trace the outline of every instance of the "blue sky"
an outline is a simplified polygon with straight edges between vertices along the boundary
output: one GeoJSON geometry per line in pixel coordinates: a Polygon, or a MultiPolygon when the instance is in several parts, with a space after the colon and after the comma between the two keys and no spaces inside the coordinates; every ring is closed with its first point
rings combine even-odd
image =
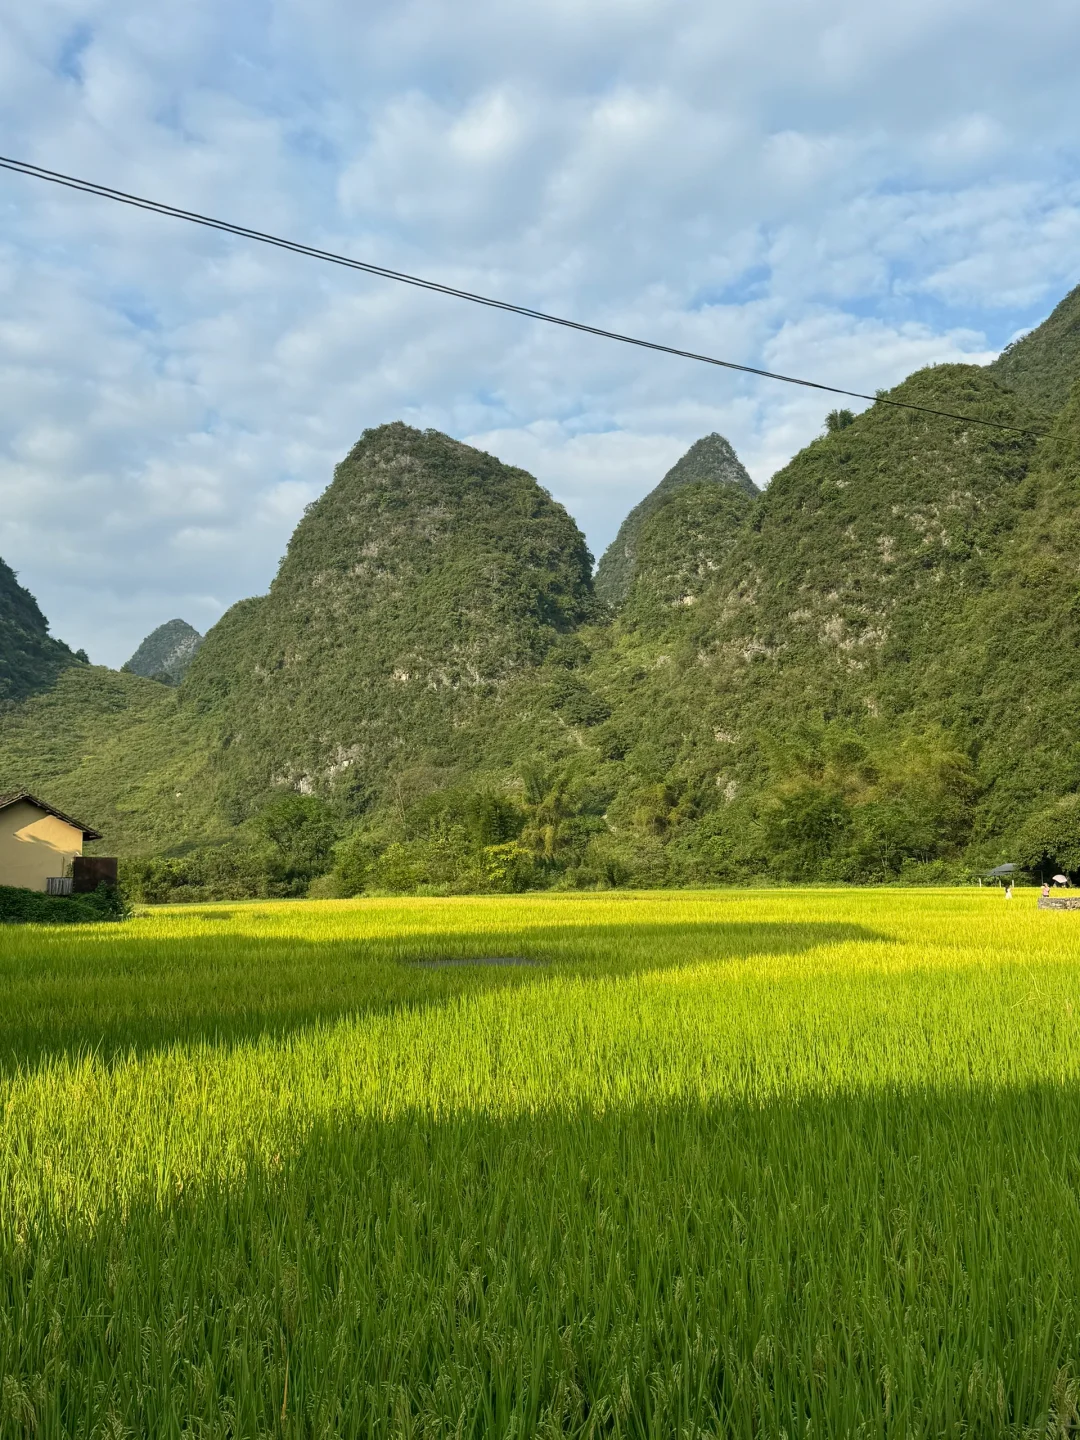
{"type": "MultiPolygon", "coordinates": [[[[466,6],[443,0],[263,0],[148,7],[133,0],[44,0],[0,14],[0,152],[458,285],[677,345],[871,392],[937,360],[987,360],[1080,280],[1080,34],[1074,0],[885,0],[761,0],[749,7],[704,0],[474,0],[466,6]]],[[[151,627],[178,614],[204,630],[235,600],[266,589],[295,522],[364,428],[396,418],[437,427],[529,469],[575,516],[598,555],[628,510],[701,433],[726,433],[760,485],[820,429],[828,398],[617,346],[379,282],[0,173],[0,552],[38,597],[56,633],[103,663],[120,664],[151,627]]]]}

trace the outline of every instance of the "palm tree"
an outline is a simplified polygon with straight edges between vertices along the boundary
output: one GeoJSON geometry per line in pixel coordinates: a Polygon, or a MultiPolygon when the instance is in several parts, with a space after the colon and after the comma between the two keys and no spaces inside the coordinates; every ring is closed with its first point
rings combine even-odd
{"type": "Polygon", "coordinates": [[[527,819],[520,839],[543,861],[554,861],[563,846],[567,824],[575,811],[570,797],[571,784],[570,776],[565,772],[555,770],[540,763],[523,766],[521,776],[524,787],[524,800],[527,819]]]}

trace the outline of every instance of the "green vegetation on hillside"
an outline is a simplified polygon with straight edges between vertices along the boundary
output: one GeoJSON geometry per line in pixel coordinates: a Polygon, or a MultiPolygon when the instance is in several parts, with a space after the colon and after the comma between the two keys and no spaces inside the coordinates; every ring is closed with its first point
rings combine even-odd
{"type": "Polygon", "coordinates": [[[634,572],[624,598],[621,618],[624,625],[649,629],[669,629],[678,622],[672,611],[696,604],[749,524],[756,499],[740,486],[698,481],[683,486],[672,493],[644,519],[636,535],[634,572]]]}
{"type": "Polygon", "coordinates": [[[1021,394],[1036,412],[1052,415],[1064,406],[1074,385],[1080,380],[1080,285],[1059,303],[1048,319],[1034,330],[1008,346],[989,368],[1002,383],[1021,394]]]}
{"type": "Polygon", "coordinates": [[[226,834],[231,827],[218,810],[216,796],[220,758],[214,753],[209,732],[190,708],[181,707],[176,690],[137,676],[86,664],[65,669],[51,688],[0,716],[0,771],[5,787],[28,789],[102,832],[103,839],[90,848],[104,854],[160,853],[226,834]]]}
{"type": "Polygon", "coordinates": [[[432,431],[422,433],[397,423],[366,433],[299,524],[268,596],[236,605],[208,635],[182,687],[183,706],[204,714],[229,762],[228,805],[240,819],[275,785],[335,793],[357,808],[385,799],[392,770],[451,767],[473,760],[472,734],[498,724],[500,697],[516,673],[539,664],[560,638],[592,613],[591,558],[573,521],[528,474],[432,431]]]}
{"type": "Polygon", "coordinates": [[[47,622],[33,596],[20,584],[11,568],[0,558],[0,703],[19,701],[51,685],[63,669],[86,657],[73,655],[68,646],[50,636],[47,622]]]}
{"type": "Polygon", "coordinates": [[[638,549],[646,522],[672,499],[682,487],[712,484],[731,489],[753,499],[759,493],[728,441],[721,435],[714,433],[699,439],[665,475],[658,485],[626,516],[614,540],[602,557],[596,572],[596,592],[604,602],[615,607],[621,606],[629,593],[638,561],[638,549]]]}
{"type": "MultiPolygon", "coordinates": [[[[970,847],[979,836],[992,856],[1023,816],[1015,810],[991,837],[978,829],[983,737],[974,729],[979,693],[956,693],[954,646],[966,643],[971,606],[993,583],[1025,504],[1023,487],[1035,444],[1033,438],[875,407],[806,449],[774,478],[733,547],[691,607],[673,607],[667,628],[657,633],[617,622],[607,646],[596,647],[598,688],[613,708],[612,726],[625,738],[624,754],[605,767],[617,796],[607,812],[628,840],[662,842],[667,880],[754,878],[883,880],[903,873],[941,878],[983,858],[970,847]]],[[[894,392],[900,398],[1022,423],[1030,412],[980,368],[949,366],[919,373],[894,392]]],[[[1036,678],[1035,657],[1030,657],[1026,684],[1036,678]]]]}
{"type": "Polygon", "coordinates": [[[1036,912],[1032,893],[809,892],[528,897],[524,899],[187,908],[81,933],[0,927],[0,1426],[2,1435],[631,1437],[1068,1436],[1077,1432],[1080,1361],[1080,1219],[1075,1158],[1080,1114],[1080,933],[1074,916],[1036,912]]]}
{"type": "Polygon", "coordinates": [[[1080,817],[1075,808],[1080,781],[1080,569],[1080,381],[1042,444],[1019,495],[1021,511],[1008,546],[1003,548],[994,569],[992,584],[973,597],[961,621],[946,638],[952,664],[939,680],[939,704],[953,704],[972,731],[985,793],[976,819],[980,833],[990,836],[1004,832],[1015,836],[1015,858],[1036,870],[1077,869],[1080,817]]]}
{"type": "MultiPolygon", "coordinates": [[[[1080,868],[1080,681],[1076,675],[1080,490],[1080,398],[1050,419],[995,367],[944,365],[916,373],[890,394],[920,406],[997,422],[1005,430],[877,404],[857,416],[838,411],[759,496],[719,435],[700,441],[632,515],[617,610],[593,600],[588,552],[573,520],[526,474],[443,436],[394,424],[366,433],[298,527],[269,595],[237,604],[212,631],[176,690],[78,665],[0,719],[0,785],[32,788],[106,832],[105,847],[141,861],[128,872],[136,891],[151,899],[397,890],[450,892],[784,880],[953,881],[1010,858],[1038,872],[1080,868]],[[302,795],[320,844],[301,857],[267,830],[281,796],[302,795]]],[[[1049,367],[1039,382],[1059,386],[1070,365],[1068,347],[1050,344],[1061,310],[1023,343],[1049,367]]]]}

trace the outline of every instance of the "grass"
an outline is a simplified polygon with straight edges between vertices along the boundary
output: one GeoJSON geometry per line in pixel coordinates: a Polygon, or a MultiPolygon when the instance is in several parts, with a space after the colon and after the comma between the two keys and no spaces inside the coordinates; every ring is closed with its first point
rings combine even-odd
{"type": "Polygon", "coordinates": [[[0,1435],[307,1436],[807,1436],[1072,1435],[1080,1421],[1080,915],[1037,912],[1032,892],[813,891],[232,905],[168,910],[77,931],[7,927],[0,939],[0,1435]],[[494,955],[541,962],[504,967],[416,963],[494,955]]]}

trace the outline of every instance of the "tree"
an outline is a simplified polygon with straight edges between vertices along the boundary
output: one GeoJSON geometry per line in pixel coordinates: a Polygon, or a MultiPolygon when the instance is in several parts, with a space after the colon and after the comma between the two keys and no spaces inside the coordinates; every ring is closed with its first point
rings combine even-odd
{"type": "Polygon", "coordinates": [[[1035,873],[1062,870],[1069,874],[1080,870],[1080,795],[1072,794],[1064,797],[1051,806],[1035,813],[1022,826],[1017,837],[1015,860],[1026,869],[1035,873]]]}
{"type": "Polygon", "coordinates": [[[309,880],[330,870],[339,830],[336,814],[323,799],[290,791],[270,801],[255,818],[255,828],[274,849],[279,867],[286,877],[309,880]]]}
{"type": "Polygon", "coordinates": [[[522,843],[540,859],[547,862],[555,860],[564,848],[568,837],[569,823],[577,812],[571,797],[571,779],[565,771],[555,771],[541,765],[529,765],[522,768],[526,821],[521,836],[522,843]]]}
{"type": "Polygon", "coordinates": [[[850,828],[851,814],[843,791],[827,779],[803,778],[785,787],[769,809],[766,820],[766,835],[773,862],[783,877],[792,880],[817,879],[825,874],[827,863],[843,846],[850,828]]]}
{"type": "Polygon", "coordinates": [[[831,435],[854,424],[855,416],[851,410],[846,409],[835,409],[827,414],[825,421],[826,432],[831,435]]]}

